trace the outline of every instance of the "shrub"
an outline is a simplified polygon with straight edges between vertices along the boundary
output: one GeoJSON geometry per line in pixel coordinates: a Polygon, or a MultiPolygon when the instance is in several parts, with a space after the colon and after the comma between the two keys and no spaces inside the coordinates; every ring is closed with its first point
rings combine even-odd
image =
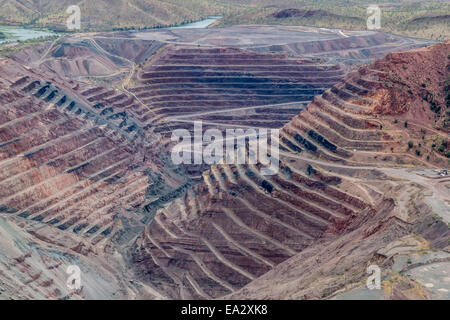
{"type": "Polygon", "coordinates": [[[266,192],[271,193],[273,192],[273,188],[274,189],[272,184],[265,180],[262,183],[262,187],[264,188],[266,192]]]}

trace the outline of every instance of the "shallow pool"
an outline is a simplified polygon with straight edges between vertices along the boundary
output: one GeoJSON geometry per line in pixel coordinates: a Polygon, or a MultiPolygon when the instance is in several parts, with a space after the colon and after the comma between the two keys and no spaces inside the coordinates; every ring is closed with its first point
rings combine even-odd
{"type": "Polygon", "coordinates": [[[198,21],[181,25],[182,26],[173,27],[170,29],[185,28],[206,28],[221,18],[221,16],[212,16],[202,20],[198,21]]]}

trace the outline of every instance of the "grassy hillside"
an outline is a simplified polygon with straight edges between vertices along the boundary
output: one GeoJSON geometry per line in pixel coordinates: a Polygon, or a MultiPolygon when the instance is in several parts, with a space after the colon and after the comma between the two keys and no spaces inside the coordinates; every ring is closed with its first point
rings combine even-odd
{"type": "Polygon", "coordinates": [[[82,30],[108,30],[120,28],[138,28],[175,25],[201,19],[209,15],[221,15],[225,17],[217,24],[221,26],[239,24],[303,25],[360,30],[366,28],[366,9],[369,4],[377,3],[382,10],[382,31],[442,41],[450,38],[450,5],[449,1],[397,0],[382,1],[356,0],[98,0],[94,1],[78,0],[0,0],[0,24],[12,24],[42,26],[64,29],[67,16],[65,10],[69,5],[78,4],[82,12],[82,30]]]}
{"type": "Polygon", "coordinates": [[[248,6],[237,14],[227,15],[220,21],[220,25],[251,24],[304,25],[359,30],[366,29],[367,7],[371,4],[378,4],[382,12],[382,21],[381,26],[383,31],[409,36],[432,39],[442,41],[450,39],[450,3],[446,1],[419,1],[415,0],[403,1],[380,1],[352,0],[347,1],[341,0],[318,0],[314,1],[308,0],[303,1],[295,0],[278,0],[274,6],[269,3],[276,1],[261,0],[230,0],[229,2],[243,3],[248,6]],[[293,9],[298,9],[296,13],[293,9]]]}
{"type": "Polygon", "coordinates": [[[0,2],[0,24],[13,24],[51,27],[60,29],[64,28],[67,17],[66,10],[70,5],[79,5],[81,13],[82,30],[110,30],[114,28],[127,28],[132,27],[136,28],[175,25],[201,19],[209,15],[224,14],[231,14],[237,6],[226,1],[192,0],[98,0],[94,1],[54,0],[8,0],[0,2]]]}

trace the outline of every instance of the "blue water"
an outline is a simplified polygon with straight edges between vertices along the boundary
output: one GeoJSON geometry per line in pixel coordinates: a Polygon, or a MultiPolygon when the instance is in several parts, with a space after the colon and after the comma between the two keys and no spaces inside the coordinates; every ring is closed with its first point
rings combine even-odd
{"type": "MultiPolygon", "coordinates": [[[[4,27],[0,26],[0,32],[3,32],[7,34],[8,38],[3,40],[0,40],[0,44],[5,43],[11,42],[19,40],[24,41],[30,39],[35,39],[41,37],[45,37],[55,35],[55,33],[44,31],[30,29],[11,27],[4,27]]],[[[202,20],[191,23],[188,23],[177,27],[173,27],[172,29],[183,28],[206,28],[221,18],[220,16],[212,16],[202,20]]]]}
{"type": "Polygon", "coordinates": [[[55,35],[55,34],[50,32],[37,30],[20,28],[10,27],[0,27],[0,32],[2,32],[6,33],[10,37],[6,39],[0,41],[0,43],[5,43],[19,40],[24,41],[30,39],[35,39],[41,37],[45,37],[55,35]]]}
{"type": "Polygon", "coordinates": [[[213,16],[206,18],[206,19],[182,25],[177,27],[173,27],[170,29],[189,28],[206,28],[221,18],[221,16],[213,16]]]}

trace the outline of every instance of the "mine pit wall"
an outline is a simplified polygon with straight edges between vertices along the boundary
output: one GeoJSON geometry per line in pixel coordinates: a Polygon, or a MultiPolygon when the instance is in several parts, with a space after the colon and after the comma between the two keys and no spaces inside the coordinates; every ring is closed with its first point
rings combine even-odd
{"type": "MultiPolygon", "coordinates": [[[[260,176],[257,166],[216,165],[203,174],[203,182],[194,189],[194,194],[174,202],[167,208],[157,212],[153,221],[135,243],[132,256],[137,276],[173,298],[216,298],[228,290],[234,292],[244,286],[248,287],[269,269],[274,270],[285,261],[296,254],[326,245],[332,247],[335,243],[356,241],[350,235],[355,235],[359,242],[372,237],[377,240],[368,244],[374,248],[377,242],[390,230],[390,241],[409,233],[411,225],[392,215],[396,202],[387,195],[363,186],[373,205],[338,188],[340,179],[324,173],[324,168],[307,168],[306,175],[283,164],[281,172],[269,178],[260,176]],[[284,256],[273,256],[267,244],[275,246],[284,256]],[[241,256],[258,261],[263,264],[248,264],[241,256]],[[255,246],[252,239],[265,240],[264,245],[255,246]]],[[[374,94],[380,87],[380,70],[366,70],[350,75],[319,97],[282,130],[282,146],[293,155],[305,153],[314,158],[345,163],[356,158],[349,149],[356,148],[374,153],[381,151],[394,144],[395,131],[390,127],[383,131],[384,118],[373,116],[374,94]]],[[[362,177],[369,176],[383,178],[383,174],[374,169],[341,169],[340,176],[362,177]]],[[[394,163],[403,156],[392,152],[390,156],[382,157],[378,160],[394,163]]],[[[418,164],[421,160],[412,157],[404,159],[405,163],[418,164]]],[[[325,297],[343,286],[342,282],[321,297],[325,297]]],[[[346,183],[346,189],[356,183],[350,178],[346,183]]],[[[363,257],[364,263],[372,257],[363,257]]]]}
{"type": "Polygon", "coordinates": [[[98,38],[94,38],[97,44],[105,50],[105,51],[117,56],[123,57],[123,58],[134,61],[136,64],[140,64],[146,61],[165,45],[164,43],[157,41],[141,40],[135,39],[129,40],[119,39],[121,40],[114,39],[98,38]]]}
{"type": "MultiPolygon", "coordinates": [[[[137,126],[132,132],[116,124],[95,108],[81,102],[72,94],[51,83],[36,79],[32,76],[20,75],[0,93],[1,101],[9,104],[7,109],[0,110],[0,121],[2,125],[0,132],[2,150],[0,157],[4,161],[14,160],[0,171],[1,181],[0,214],[12,215],[16,218],[52,227],[71,236],[83,236],[92,246],[110,237],[116,242],[125,243],[136,237],[151,214],[140,206],[157,200],[163,204],[175,198],[174,191],[184,190],[182,186],[187,183],[183,172],[168,168],[165,162],[160,159],[156,149],[150,153],[139,141],[147,138],[137,126]],[[165,175],[165,189],[148,191],[155,182],[151,173],[155,170],[165,175]],[[118,222],[129,208],[138,213],[136,217],[122,221],[123,229],[118,222]]],[[[96,92],[95,89],[87,92],[87,96],[96,92]]]]}
{"type": "MultiPolygon", "coordinates": [[[[44,182],[51,179],[53,184],[58,186],[58,190],[64,190],[81,183],[86,176],[93,174],[92,168],[104,168],[112,164],[111,159],[124,160],[122,153],[126,154],[129,149],[125,148],[117,149],[117,154],[106,152],[115,146],[117,142],[106,137],[100,128],[92,128],[79,135],[77,131],[87,124],[83,119],[71,118],[64,115],[58,110],[52,108],[41,113],[34,119],[42,121],[48,125],[55,122],[56,127],[51,130],[50,136],[38,129],[39,122],[35,121],[24,122],[22,128],[17,122],[13,131],[7,131],[11,134],[24,136],[31,128],[35,128],[36,137],[32,141],[28,139],[22,139],[7,146],[11,153],[5,155],[9,158],[17,154],[19,145],[24,151],[36,144],[47,144],[51,141],[55,141],[54,145],[41,148],[31,152],[25,152],[19,166],[17,164],[13,167],[20,170],[12,170],[7,166],[4,172],[6,180],[2,180],[4,185],[8,179],[14,183],[3,189],[1,196],[3,200],[7,201],[7,207],[14,207],[14,213],[18,213],[20,217],[26,218],[46,207],[33,207],[38,211],[22,210],[31,207],[42,200],[56,196],[56,191],[44,182]],[[83,153],[77,154],[73,151],[84,146],[83,153]],[[20,180],[10,180],[16,176],[21,176],[20,180]],[[59,137],[68,136],[62,141],[59,137]],[[108,159],[101,156],[109,154],[108,159]],[[65,143],[58,145],[57,140],[65,143]],[[23,192],[31,189],[35,192],[23,192]],[[62,158],[61,154],[70,155],[62,158]],[[69,137],[74,134],[78,134],[78,136],[69,137]],[[44,133],[44,135],[36,135],[39,133],[44,133]],[[24,144],[25,140],[29,144],[24,144]],[[99,138],[98,142],[93,144],[99,138]]],[[[44,215],[34,216],[32,220],[39,221],[57,212],[46,211],[44,215]]],[[[44,104],[49,102],[39,88],[35,90],[39,97],[43,98],[44,104]]],[[[51,223],[57,223],[64,220],[66,216],[61,216],[56,220],[52,220],[51,223]]],[[[71,225],[80,220],[81,216],[70,219],[71,225]]],[[[69,226],[65,223],[58,227],[64,231],[69,226]]],[[[33,104],[39,106],[36,111],[45,105],[33,104]]],[[[66,207],[75,203],[66,202],[66,207]]],[[[51,91],[50,86],[43,86],[47,87],[47,91],[51,91]]],[[[8,140],[13,137],[2,136],[8,140]]],[[[118,144],[124,144],[123,140],[118,144]]],[[[91,184],[96,180],[90,180],[91,184]]]]}
{"type": "MultiPolygon", "coordinates": [[[[150,215],[142,222],[147,223],[152,218],[154,212],[177,198],[185,203],[175,202],[171,204],[170,211],[181,216],[165,218],[168,210],[155,216],[162,222],[153,221],[136,243],[133,259],[138,262],[143,262],[137,271],[139,275],[173,297],[192,297],[196,298],[221,297],[242,287],[294,254],[303,250],[323,235],[329,233],[333,235],[347,230],[349,220],[337,217],[333,212],[354,217],[354,211],[313,194],[307,194],[298,189],[296,185],[288,182],[293,176],[297,182],[303,180],[294,174],[289,177],[281,176],[274,177],[271,183],[254,174],[253,168],[228,168],[220,167],[211,171],[208,176],[208,181],[198,187],[197,193],[201,195],[201,200],[195,198],[189,191],[185,192],[188,185],[182,185],[177,189],[160,191],[161,197],[148,203],[145,208],[150,215]],[[284,224],[274,223],[265,215],[263,219],[260,212],[250,218],[245,212],[249,212],[248,203],[235,204],[237,195],[244,193],[242,197],[258,210],[264,213],[264,205],[272,192],[283,205],[284,209],[291,213],[300,223],[287,220],[282,220],[284,224]],[[329,227],[318,226],[302,215],[300,211],[306,211],[320,219],[332,223],[329,227]],[[315,204],[313,206],[303,201],[294,199],[294,194],[301,194],[315,204]],[[255,239],[255,230],[269,233],[269,244],[258,234],[255,239]],[[244,247],[232,239],[249,239],[250,249],[244,247]],[[227,169],[229,169],[240,186],[233,183],[227,169]],[[272,190],[276,184],[284,187],[285,191],[272,190]],[[292,223],[297,231],[285,226],[286,223],[292,223]],[[299,242],[299,232],[304,233],[303,238],[299,242]],[[224,212],[227,207],[232,208],[233,212],[224,212]],[[289,235],[288,239],[280,238],[283,234],[289,235]],[[173,269],[173,261],[179,269],[173,269]],[[216,216],[220,222],[212,221],[216,216]],[[324,211],[322,207],[333,209],[324,211]],[[187,273],[182,270],[194,270],[187,273]],[[233,279],[228,284],[227,279],[233,279]],[[221,238],[221,242],[214,241],[221,238]],[[147,271],[154,270],[154,274],[147,271]]],[[[358,208],[362,217],[374,213],[366,204],[329,186],[325,188],[321,183],[315,185],[314,191],[319,191],[358,208]]],[[[110,127],[110,122],[101,117],[93,116],[90,109],[83,109],[81,105],[71,103],[71,96],[65,96],[67,101],[62,102],[58,107],[65,106],[83,122],[87,118],[106,125],[115,132],[120,131],[122,138],[130,133],[122,134],[120,127],[114,126],[110,127]]],[[[57,101],[55,90],[60,90],[51,86],[39,91],[48,85],[44,83],[27,88],[31,93],[39,96],[44,103],[57,101]]],[[[365,104],[368,100],[358,96],[367,92],[349,84],[344,84],[342,92],[338,87],[333,91],[337,96],[346,99],[356,98],[350,92],[354,90],[358,93],[356,103],[365,104]]],[[[368,137],[380,138],[379,134],[365,131],[361,136],[338,124],[330,128],[343,135],[364,139],[368,137]]],[[[92,98],[92,103],[113,97],[113,95],[102,93],[102,89],[96,89],[85,95],[92,98]]],[[[340,116],[349,123],[366,128],[372,126],[369,122],[344,115],[340,116]]],[[[100,232],[107,236],[112,230],[96,226],[88,228],[82,224],[83,228],[94,235],[100,232]]],[[[82,165],[71,169],[70,174],[77,172],[85,173],[86,167],[82,165]]],[[[68,215],[66,222],[62,221],[60,227],[65,228],[78,220],[72,220],[68,215]]],[[[6,206],[2,208],[9,213],[17,209],[6,206]]],[[[27,81],[19,79],[17,86],[22,87],[27,81]]],[[[332,141],[331,131],[325,136],[332,141]]],[[[29,158],[34,159],[35,153],[29,153],[29,158]]],[[[287,219],[281,215],[277,215],[276,219],[287,219]]],[[[54,171],[48,170],[45,174],[52,175],[54,171]]],[[[317,134],[323,133],[316,126],[317,134]]],[[[45,114],[51,117],[53,110],[45,114]]],[[[360,82],[368,86],[373,83],[360,82]]],[[[125,151],[133,154],[134,149],[125,151]]],[[[116,177],[110,182],[115,184],[116,177]]],[[[120,193],[126,195],[126,189],[120,193]]],[[[136,199],[131,199],[134,206],[136,199]]],[[[318,175],[315,179],[322,181],[318,175]]],[[[141,199],[136,203],[144,203],[141,199]]],[[[346,157],[345,153],[339,155],[346,157]]]]}
{"type": "MultiPolygon", "coordinates": [[[[409,223],[395,216],[394,211],[396,207],[395,200],[388,197],[378,202],[375,208],[376,214],[370,215],[359,214],[347,228],[347,232],[337,237],[324,237],[322,242],[312,245],[294,257],[276,266],[270,271],[235,293],[225,296],[224,299],[287,299],[332,299],[338,294],[352,289],[364,286],[367,279],[367,267],[374,264],[379,266],[383,272],[389,273],[393,265],[395,256],[383,254],[386,248],[396,243],[398,247],[408,246],[406,239],[413,238],[436,250],[442,249],[447,250],[450,233],[448,226],[437,218],[424,201],[423,196],[419,196],[410,209],[410,218],[409,223]],[[320,284],[315,280],[321,278],[320,284]]],[[[408,295],[403,294],[395,287],[399,284],[394,284],[394,292],[383,297],[390,299],[407,299],[408,295]]],[[[394,273],[402,276],[410,269],[418,266],[409,265],[404,269],[394,273]]],[[[440,262],[438,259],[428,263],[440,262]]],[[[418,285],[418,290],[424,290],[418,285]]]]}
{"type": "MultiPolygon", "coordinates": [[[[258,105],[261,100],[268,104],[267,97],[259,96],[280,92],[291,94],[296,91],[296,97],[273,97],[274,103],[299,99],[310,100],[316,95],[337,81],[345,72],[339,65],[321,66],[317,61],[296,59],[298,64],[292,64],[284,54],[251,53],[251,50],[216,48],[204,48],[170,45],[158,52],[158,57],[152,59],[152,65],[144,67],[137,79],[141,86],[130,89],[153,108],[158,117],[194,114],[191,120],[198,119],[197,114],[219,105],[225,110],[238,106],[258,105]],[[271,73],[276,74],[273,70],[269,70],[267,64],[276,62],[279,75],[289,70],[291,76],[287,78],[288,84],[277,79],[277,89],[270,89],[271,73]],[[319,81],[313,77],[313,70],[321,73],[322,88],[314,88],[315,84],[309,81],[319,81]],[[240,89],[237,96],[223,94],[231,90],[237,90],[234,84],[228,81],[238,81],[240,89]],[[172,89],[170,94],[164,90],[168,85],[172,89]],[[249,61],[261,64],[257,66],[248,65],[249,61]],[[244,96],[249,94],[254,94],[250,99],[244,96]],[[222,79],[224,75],[228,75],[226,81],[222,79]],[[220,89],[211,87],[221,85],[220,89]]],[[[321,123],[327,123],[333,129],[327,131],[328,140],[336,145],[341,136],[353,141],[343,140],[341,147],[366,151],[380,151],[388,146],[391,137],[384,132],[380,140],[380,133],[372,131],[357,131],[349,129],[339,123],[339,119],[351,127],[362,129],[379,127],[377,123],[353,117],[329,107],[334,104],[341,110],[364,113],[362,106],[369,104],[371,100],[366,98],[379,84],[370,73],[363,79],[357,73],[342,85],[332,87],[330,91],[325,91],[322,100],[315,98],[317,109],[312,109],[304,121],[320,132],[326,130],[321,123]],[[329,112],[321,112],[329,108],[329,112]]],[[[224,113],[201,118],[201,120],[227,124],[277,127],[284,124],[286,120],[281,118],[268,124],[264,122],[267,116],[260,115],[236,121],[224,113]]],[[[342,49],[356,40],[360,49],[366,46],[381,46],[384,42],[392,40],[403,42],[398,39],[381,33],[375,33],[367,36],[333,40],[342,44],[335,47],[342,49]]],[[[338,148],[338,154],[344,158],[352,155],[338,148]]],[[[141,120],[150,121],[155,116],[147,113],[141,120]]],[[[163,134],[168,130],[161,125],[155,129],[163,134]]],[[[173,122],[174,127],[187,127],[181,122],[173,122]]]]}
{"type": "Polygon", "coordinates": [[[367,278],[366,269],[369,264],[376,264],[385,267],[380,260],[376,259],[376,256],[371,254],[384,247],[390,242],[408,234],[408,225],[390,215],[394,205],[394,201],[383,200],[376,207],[376,215],[371,212],[361,212],[345,227],[346,231],[338,236],[326,235],[321,241],[311,245],[302,252],[275,267],[269,272],[240,290],[223,298],[230,299],[285,299],[289,297],[293,299],[327,299],[337,291],[345,289],[349,284],[361,282],[367,278]],[[263,282],[271,278],[276,280],[273,289],[267,287],[263,282]],[[316,282],[317,277],[322,277],[320,283],[316,282]],[[290,276],[290,271],[295,274],[295,278],[290,276]]]}
{"type": "MultiPolygon", "coordinates": [[[[429,48],[412,51],[429,60],[418,60],[419,66],[411,65],[408,57],[414,53],[394,53],[372,65],[363,67],[356,71],[348,74],[343,80],[326,91],[320,96],[315,97],[312,103],[289,123],[283,130],[294,139],[298,129],[302,136],[314,140],[314,135],[326,143],[321,145],[329,160],[334,160],[330,156],[332,152],[343,161],[376,163],[381,161],[402,164],[408,163],[420,166],[446,166],[445,158],[430,150],[424,150],[424,146],[433,144],[426,137],[444,137],[445,131],[440,129],[436,130],[432,129],[433,124],[426,121],[419,133],[420,125],[415,118],[418,112],[412,112],[412,108],[421,109],[419,118],[427,117],[431,119],[434,115],[429,111],[429,107],[417,102],[420,98],[411,98],[414,92],[418,91],[417,96],[423,96],[423,87],[415,83],[407,88],[404,84],[406,80],[399,82],[399,78],[408,79],[407,71],[411,68],[421,73],[432,56],[433,62],[437,55],[445,58],[446,46],[441,44],[429,48]],[[415,140],[415,145],[422,148],[418,154],[416,150],[404,150],[409,140],[415,140]],[[394,59],[395,70],[389,71],[385,65],[394,59]],[[406,135],[398,134],[405,123],[406,135]],[[414,123],[412,128],[406,127],[408,120],[414,123]],[[330,150],[330,143],[337,147],[330,150]]],[[[441,95],[437,93],[434,83],[443,83],[443,72],[438,72],[434,66],[430,71],[429,78],[433,84],[429,84],[431,90],[441,99],[441,95]]],[[[315,143],[320,142],[316,139],[315,143]]]]}
{"type": "Polygon", "coordinates": [[[203,48],[175,45],[168,45],[154,57],[149,65],[142,67],[134,79],[137,86],[129,89],[152,110],[139,115],[142,122],[150,123],[154,119],[162,119],[169,116],[173,118],[168,125],[157,125],[155,131],[162,134],[167,140],[168,128],[187,128],[193,124],[175,120],[177,116],[193,116],[185,120],[200,120],[214,122],[216,126],[227,125],[279,128],[303,108],[304,104],[312,100],[315,95],[321,93],[344,75],[339,65],[325,65],[306,59],[289,59],[284,55],[257,53],[240,49],[218,48],[203,48]],[[252,116],[250,111],[243,117],[232,116],[230,110],[235,108],[264,106],[269,104],[294,103],[304,101],[295,108],[283,107],[281,116],[275,120],[266,122],[273,119],[272,113],[280,114],[274,108],[255,108],[252,116]],[[202,116],[202,112],[211,110],[224,111],[213,115],[202,116]]]}
{"type": "Polygon", "coordinates": [[[355,65],[360,65],[363,63],[371,63],[376,59],[382,58],[390,52],[410,50],[434,44],[433,41],[405,37],[388,34],[381,32],[375,32],[365,35],[359,35],[336,39],[293,43],[282,45],[277,45],[257,47],[253,47],[249,50],[260,52],[267,52],[284,53],[293,56],[297,56],[324,59],[326,61],[340,62],[343,68],[349,71],[353,70],[355,65]]]}
{"type": "MultiPolygon", "coordinates": [[[[69,112],[93,122],[97,125],[101,126],[105,125],[108,130],[112,130],[115,132],[120,132],[124,138],[130,141],[133,141],[134,136],[131,136],[129,132],[124,131],[122,128],[101,116],[95,113],[92,109],[81,102],[79,102],[77,98],[58,87],[48,82],[44,84],[37,80],[35,80],[28,85],[22,88],[22,91],[29,94],[34,94],[37,98],[44,99],[46,102],[55,104],[57,108],[60,108],[66,112],[69,112]]],[[[97,97],[94,99],[87,100],[93,102],[97,100],[102,100],[102,97],[97,97]]],[[[138,130],[137,136],[143,136],[144,134],[138,130]]],[[[18,84],[14,84],[13,87],[17,85],[18,84]]]]}
{"type": "Polygon", "coordinates": [[[133,264],[138,277],[144,281],[148,281],[161,292],[167,293],[172,298],[199,299],[199,291],[194,288],[198,285],[206,296],[200,295],[200,299],[209,298],[219,298],[228,292],[238,290],[294,254],[303,250],[320,239],[325,232],[328,236],[345,233],[349,225],[355,224],[354,220],[375,214],[375,210],[364,202],[333,187],[339,180],[316,171],[312,179],[283,168],[283,172],[287,172],[287,177],[275,176],[267,180],[261,179],[254,169],[217,166],[208,175],[208,183],[204,182],[194,188],[194,197],[188,195],[181,201],[176,200],[167,208],[157,213],[153,221],[136,243],[133,252],[133,264]],[[267,193],[256,191],[252,183],[264,187],[279,201],[290,204],[274,211],[270,209],[275,203],[267,193]],[[306,211],[313,215],[322,219],[319,223],[310,217],[304,216],[295,210],[306,211]],[[297,182],[315,192],[298,190],[297,182]],[[342,219],[328,212],[335,212],[348,218],[342,219]],[[244,250],[244,254],[233,251],[237,246],[244,250]],[[264,245],[253,243],[265,239],[264,245]],[[326,197],[320,196],[314,192],[325,193],[326,197]],[[298,198],[294,199],[289,193],[293,192],[298,198]],[[243,203],[235,199],[238,194],[243,203]],[[345,207],[339,201],[346,203],[345,207]],[[322,224],[327,221],[330,225],[322,224]]]}
{"type": "MultiPolygon", "coordinates": [[[[92,253],[92,247],[85,246],[79,239],[69,237],[56,228],[41,226],[36,229],[36,222],[26,221],[17,217],[0,215],[0,240],[2,244],[0,248],[0,299],[43,300],[77,300],[112,299],[125,298],[125,289],[128,285],[118,277],[119,266],[106,260],[100,252],[92,253]],[[82,282],[83,290],[69,290],[66,283],[67,277],[66,270],[69,265],[77,265],[81,268],[83,275],[82,282]]],[[[136,292],[131,286],[126,289],[136,292]]]]}

